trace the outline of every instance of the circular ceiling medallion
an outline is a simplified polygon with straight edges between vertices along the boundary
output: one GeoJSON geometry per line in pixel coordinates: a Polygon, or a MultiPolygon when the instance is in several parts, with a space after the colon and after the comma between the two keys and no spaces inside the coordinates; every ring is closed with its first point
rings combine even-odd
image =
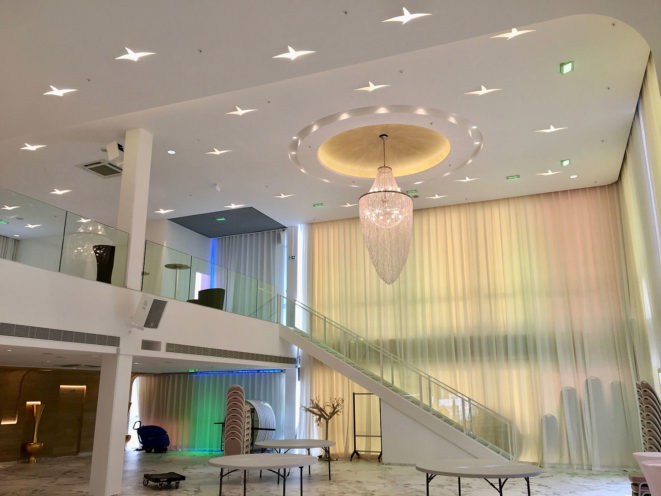
{"type": "Polygon", "coordinates": [[[292,139],[289,146],[289,159],[302,173],[313,176],[327,183],[345,184],[354,187],[360,187],[358,183],[375,177],[377,168],[384,163],[382,143],[378,136],[383,133],[390,135],[386,147],[386,164],[392,167],[394,175],[398,177],[415,175],[417,180],[432,180],[446,178],[459,168],[472,162],[483,146],[482,135],[478,128],[455,114],[450,114],[434,109],[405,105],[391,105],[357,108],[326,116],[301,129],[292,139]]]}
{"type": "Polygon", "coordinates": [[[377,170],[384,162],[383,144],[379,135],[384,133],[388,135],[386,146],[386,165],[391,167],[395,176],[404,176],[418,173],[436,166],[448,156],[451,148],[449,140],[444,136],[435,130],[410,124],[378,124],[355,128],[340,133],[328,139],[319,147],[317,155],[320,162],[326,167],[337,173],[355,177],[374,178],[377,170]]]}

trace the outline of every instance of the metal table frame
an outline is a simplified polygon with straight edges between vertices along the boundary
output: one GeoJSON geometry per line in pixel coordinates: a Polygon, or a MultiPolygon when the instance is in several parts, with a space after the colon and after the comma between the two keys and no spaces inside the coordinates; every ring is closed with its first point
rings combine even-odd
{"type": "MultiPolygon", "coordinates": [[[[488,484],[498,492],[500,496],[503,496],[503,490],[505,485],[509,478],[499,478],[497,486],[487,478],[483,478],[488,484]]],[[[429,496],[429,483],[439,474],[425,473],[426,479],[426,495],[429,496]]],[[[527,485],[527,496],[531,496],[530,483],[530,477],[524,477],[527,485]]],[[[458,481],[458,496],[461,496],[461,477],[457,477],[458,481]]]]}

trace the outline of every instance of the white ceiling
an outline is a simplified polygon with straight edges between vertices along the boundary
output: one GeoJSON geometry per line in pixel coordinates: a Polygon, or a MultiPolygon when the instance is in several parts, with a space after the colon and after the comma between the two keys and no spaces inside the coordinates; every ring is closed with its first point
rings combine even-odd
{"type": "Polygon", "coordinates": [[[421,192],[414,208],[421,208],[606,184],[617,180],[649,51],[639,33],[618,20],[596,15],[572,16],[522,27],[536,31],[511,40],[491,39],[483,16],[493,15],[491,34],[510,29],[504,12],[479,12],[483,35],[467,39],[458,22],[472,23],[470,12],[453,12],[452,23],[437,1],[420,1],[406,5],[409,10],[434,14],[403,26],[379,21],[401,14],[401,4],[390,1],[332,2],[310,1],[282,2],[271,1],[214,2],[136,1],[121,0],[101,8],[94,2],[13,2],[0,7],[0,52],[3,58],[3,117],[0,121],[2,180],[3,186],[109,224],[115,223],[120,179],[101,179],[74,166],[103,157],[100,148],[134,126],[145,127],[155,135],[149,204],[151,212],[159,208],[175,209],[167,218],[216,211],[233,202],[254,207],[285,225],[357,216],[357,207],[341,209],[340,204],[353,203],[369,188],[370,180],[354,179],[359,188],[348,187],[352,180],[329,172],[330,183],[299,171],[287,156],[291,137],[310,123],[331,114],[362,107],[404,105],[429,108],[467,120],[481,130],[484,147],[473,162],[446,178],[422,174],[401,178],[400,187],[421,192]],[[126,47],[158,53],[137,63],[114,60],[126,47]],[[271,58],[289,46],[318,51],[292,62],[271,58]],[[79,90],[61,98],[41,95],[51,85],[79,90]],[[353,91],[370,81],[392,85],[372,93],[353,91]],[[559,75],[558,63],[574,59],[577,69],[569,75],[559,75]],[[464,95],[482,85],[503,90],[483,96],[464,95]],[[259,109],[240,117],[225,114],[236,106],[259,109]],[[533,133],[552,124],[569,128],[554,134],[533,133]],[[48,145],[34,153],[20,150],[24,142],[48,145]],[[54,187],[74,190],[59,198],[47,193],[54,187]],[[233,151],[216,157],[204,154],[214,147],[233,151]],[[470,183],[455,182],[465,175],[481,179],[470,183]],[[536,175],[549,169],[563,171],[555,176],[536,175]],[[563,170],[558,163],[568,157],[573,163],[563,170]],[[510,174],[521,174],[519,181],[504,181],[510,174]],[[279,193],[296,194],[288,199],[273,198],[279,193]],[[448,196],[439,201],[425,198],[435,194],[448,196]],[[311,207],[321,201],[325,208],[311,207]]]}

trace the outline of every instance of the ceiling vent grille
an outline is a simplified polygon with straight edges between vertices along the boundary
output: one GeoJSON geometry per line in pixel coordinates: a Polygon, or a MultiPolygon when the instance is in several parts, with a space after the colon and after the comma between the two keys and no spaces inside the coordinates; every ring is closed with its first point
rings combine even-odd
{"type": "Polygon", "coordinates": [[[115,164],[106,160],[98,160],[93,162],[81,165],[81,167],[86,170],[96,174],[105,178],[120,175],[122,172],[122,168],[115,164]]]}

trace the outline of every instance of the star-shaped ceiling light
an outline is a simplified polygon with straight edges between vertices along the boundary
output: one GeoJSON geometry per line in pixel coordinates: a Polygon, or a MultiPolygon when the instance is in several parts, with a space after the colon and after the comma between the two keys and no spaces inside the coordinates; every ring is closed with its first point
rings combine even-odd
{"type": "Polygon", "coordinates": [[[357,88],[356,87],[355,91],[363,91],[372,92],[376,90],[391,86],[388,84],[381,84],[375,85],[372,81],[368,81],[368,86],[357,88]]]}
{"type": "Polygon", "coordinates": [[[455,181],[462,182],[470,182],[480,179],[478,178],[471,178],[468,176],[467,176],[463,179],[459,179],[455,181]]]}
{"type": "Polygon", "coordinates": [[[230,205],[226,205],[223,207],[228,208],[234,209],[244,207],[246,206],[242,204],[238,204],[230,203],[230,205]]]}
{"type": "Polygon", "coordinates": [[[77,89],[59,89],[54,86],[50,85],[51,90],[42,94],[45,95],[62,96],[66,94],[77,91],[77,89]]]}
{"type": "Polygon", "coordinates": [[[68,193],[72,191],[73,190],[66,189],[62,190],[55,188],[50,193],[50,194],[59,195],[63,195],[68,193]]]}
{"type": "Polygon", "coordinates": [[[20,150],[25,150],[34,151],[41,148],[46,147],[46,145],[31,145],[27,143],[24,143],[25,146],[20,148],[22,149],[20,150]]]}
{"type": "Polygon", "coordinates": [[[276,195],[275,198],[283,199],[288,198],[294,196],[294,194],[287,194],[281,193],[280,195],[276,195]]]}
{"type": "Polygon", "coordinates": [[[429,13],[411,13],[403,6],[403,15],[390,18],[382,21],[383,22],[399,22],[403,25],[407,23],[412,20],[422,17],[432,15],[429,13]]]}
{"type": "Polygon", "coordinates": [[[91,221],[91,219],[87,218],[82,218],[82,217],[77,220],[78,223],[87,223],[91,221]]]}
{"type": "Polygon", "coordinates": [[[19,206],[11,206],[5,205],[0,209],[10,211],[16,209],[21,207],[19,206]]]}
{"type": "Polygon", "coordinates": [[[226,153],[231,152],[231,150],[220,150],[214,147],[212,151],[206,152],[206,154],[213,155],[220,155],[226,153]]]}
{"type": "Polygon", "coordinates": [[[135,52],[129,48],[125,47],[127,53],[117,57],[115,57],[115,60],[130,60],[136,62],[141,58],[146,56],[153,55],[155,52],[135,52]]]}
{"type": "Polygon", "coordinates": [[[439,199],[447,197],[447,195],[440,195],[436,194],[433,196],[429,196],[426,198],[431,199],[439,199]]]}
{"type": "Polygon", "coordinates": [[[535,130],[535,132],[540,133],[551,133],[559,131],[568,129],[568,127],[559,127],[557,128],[550,124],[549,128],[543,129],[535,130]]]}
{"type": "Polygon", "coordinates": [[[161,214],[166,214],[174,211],[174,209],[166,209],[160,208],[160,209],[154,212],[154,213],[161,214]]]}
{"type": "Polygon", "coordinates": [[[507,40],[520,36],[527,33],[533,32],[536,30],[519,30],[516,28],[512,28],[511,32],[507,32],[497,35],[490,37],[493,38],[503,38],[507,40]]]}
{"type": "Polygon", "coordinates": [[[309,54],[315,53],[315,51],[305,50],[296,50],[290,46],[288,46],[288,51],[284,53],[273,56],[273,58],[280,58],[287,59],[292,61],[301,56],[309,54]]]}
{"type": "Polygon", "coordinates": [[[345,204],[339,206],[343,208],[348,208],[352,207],[357,206],[357,204],[353,204],[349,202],[348,202],[345,204]]]}
{"type": "Polygon", "coordinates": [[[480,90],[477,90],[464,93],[464,94],[469,95],[474,95],[481,96],[490,93],[498,91],[502,91],[500,90],[502,89],[496,88],[487,89],[485,86],[481,85],[480,90]]]}
{"type": "Polygon", "coordinates": [[[548,171],[539,173],[536,175],[549,176],[561,173],[559,172],[561,171],[552,171],[550,168],[548,171]]]}
{"type": "Polygon", "coordinates": [[[234,111],[228,112],[227,111],[227,115],[233,115],[242,116],[247,113],[252,112],[258,110],[256,109],[243,109],[238,106],[236,106],[234,111]]]}
{"type": "Polygon", "coordinates": [[[26,224],[26,228],[32,229],[42,226],[39,224],[26,224]]]}

